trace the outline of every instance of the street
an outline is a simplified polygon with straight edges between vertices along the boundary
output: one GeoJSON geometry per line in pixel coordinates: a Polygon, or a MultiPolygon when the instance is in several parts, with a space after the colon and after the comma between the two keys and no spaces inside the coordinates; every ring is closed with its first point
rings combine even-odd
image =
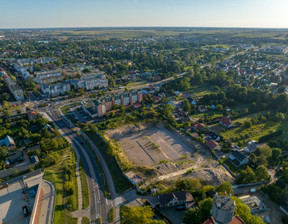
{"type": "MultiPolygon", "coordinates": [[[[93,156],[89,148],[85,144],[82,139],[78,136],[76,132],[72,131],[62,117],[58,115],[55,111],[50,110],[47,114],[54,122],[64,134],[64,136],[72,145],[74,149],[78,151],[84,166],[84,168],[87,174],[90,196],[90,213],[89,217],[92,222],[95,222],[98,217],[101,217],[103,223],[107,223],[108,212],[112,206],[112,202],[105,198],[104,189],[99,170],[97,166],[93,156]]],[[[82,213],[85,214],[85,212],[82,213]]]]}

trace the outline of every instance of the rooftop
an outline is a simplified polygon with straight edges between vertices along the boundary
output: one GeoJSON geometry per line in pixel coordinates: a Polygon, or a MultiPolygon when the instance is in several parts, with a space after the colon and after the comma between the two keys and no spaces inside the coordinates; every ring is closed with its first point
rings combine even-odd
{"type": "Polygon", "coordinates": [[[217,208],[221,208],[221,210],[230,210],[234,209],[236,205],[235,204],[234,200],[230,197],[228,197],[220,195],[216,195],[213,200],[213,202],[216,206],[217,208]]]}
{"type": "Polygon", "coordinates": [[[20,180],[13,183],[10,183],[8,187],[0,190],[0,202],[1,200],[0,207],[0,223],[11,223],[24,224],[29,223],[30,216],[24,217],[22,210],[22,206],[30,204],[31,210],[32,211],[38,186],[42,180],[42,173],[24,180],[28,187],[29,191],[28,202],[23,199],[23,195],[22,193],[23,189],[20,180]]]}

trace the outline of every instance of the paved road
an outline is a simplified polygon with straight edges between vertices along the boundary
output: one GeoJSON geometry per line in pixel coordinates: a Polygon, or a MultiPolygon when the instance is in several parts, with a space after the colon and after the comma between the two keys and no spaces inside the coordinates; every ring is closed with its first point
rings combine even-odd
{"type": "MultiPolygon", "coordinates": [[[[47,114],[54,122],[64,134],[64,136],[72,145],[75,151],[77,150],[83,162],[84,168],[87,174],[90,196],[90,221],[95,222],[98,217],[101,217],[104,224],[105,222],[106,224],[109,210],[112,206],[112,202],[105,198],[104,189],[99,170],[92,154],[81,138],[77,134],[77,133],[70,129],[68,125],[63,118],[58,115],[55,111],[51,110],[50,112],[47,112],[47,114]]],[[[83,214],[87,214],[84,211],[83,214]]]]}

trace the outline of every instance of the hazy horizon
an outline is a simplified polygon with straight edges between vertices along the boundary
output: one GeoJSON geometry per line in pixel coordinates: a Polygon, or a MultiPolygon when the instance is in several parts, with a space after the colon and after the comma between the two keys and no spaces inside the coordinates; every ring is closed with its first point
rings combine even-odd
{"type": "Polygon", "coordinates": [[[0,29],[7,29],[58,28],[98,28],[153,27],[179,27],[204,28],[288,28],[288,15],[286,11],[288,7],[288,2],[284,0],[234,0],[236,1],[222,0],[217,1],[211,0],[205,0],[201,2],[193,0],[148,0],[144,1],[136,0],[108,0],[104,1],[92,0],[86,0],[82,2],[74,0],[53,0],[42,2],[35,0],[12,0],[8,1],[1,1],[0,16],[0,29]]]}

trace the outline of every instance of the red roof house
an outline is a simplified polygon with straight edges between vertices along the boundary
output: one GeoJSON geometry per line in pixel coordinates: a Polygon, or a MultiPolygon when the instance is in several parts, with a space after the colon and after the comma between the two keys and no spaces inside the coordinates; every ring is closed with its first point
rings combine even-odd
{"type": "Polygon", "coordinates": [[[212,150],[221,150],[221,146],[216,142],[213,140],[211,139],[207,142],[207,146],[212,150]]]}
{"type": "Polygon", "coordinates": [[[228,117],[227,116],[223,116],[220,121],[220,125],[221,123],[224,127],[229,128],[233,126],[232,120],[228,117]]]}
{"type": "Polygon", "coordinates": [[[192,126],[192,128],[194,131],[198,131],[203,130],[205,129],[205,125],[202,123],[195,122],[192,126]]]}
{"type": "MultiPolygon", "coordinates": [[[[245,224],[245,223],[239,216],[235,215],[232,219],[230,223],[229,221],[229,224],[245,224]]],[[[211,217],[204,222],[202,223],[205,224],[215,224],[215,221],[212,215],[211,217]]]]}

